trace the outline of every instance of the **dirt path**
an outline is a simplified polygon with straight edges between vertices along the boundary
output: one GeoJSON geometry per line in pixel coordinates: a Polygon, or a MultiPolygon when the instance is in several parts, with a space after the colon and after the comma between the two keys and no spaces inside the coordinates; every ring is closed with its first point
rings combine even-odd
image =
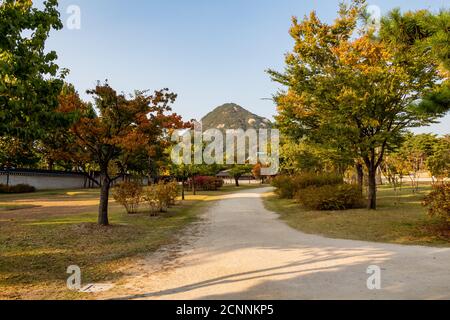
{"type": "Polygon", "coordinates": [[[257,189],[231,195],[215,203],[205,215],[203,221],[189,230],[190,237],[184,237],[183,246],[167,248],[127,271],[128,276],[111,291],[99,298],[134,299],[450,299],[450,249],[426,248],[330,239],[298,232],[279,220],[277,215],[265,210],[260,196],[269,189],[257,189]],[[366,285],[369,275],[365,272],[371,264],[381,267],[381,290],[369,290],[366,285]]]}

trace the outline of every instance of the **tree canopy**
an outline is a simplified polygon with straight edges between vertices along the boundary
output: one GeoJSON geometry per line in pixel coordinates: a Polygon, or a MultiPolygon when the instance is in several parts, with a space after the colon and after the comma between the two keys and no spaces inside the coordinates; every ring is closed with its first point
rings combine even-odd
{"type": "Polygon", "coordinates": [[[98,84],[96,88],[87,92],[94,97],[96,113],[86,112],[86,104],[69,98],[64,101],[65,105],[60,106],[67,112],[77,112],[81,115],[71,129],[76,138],[75,142],[88,156],[91,161],[97,164],[101,174],[102,181],[95,181],[101,188],[99,215],[99,224],[108,225],[108,199],[110,186],[116,180],[128,172],[129,166],[133,161],[133,156],[143,151],[151,158],[155,149],[170,140],[163,138],[173,130],[184,126],[180,116],[171,112],[170,104],[175,101],[176,95],[165,89],[156,91],[151,95],[144,91],[137,91],[128,97],[124,94],[119,94],[106,83],[98,84]]]}
{"type": "Polygon", "coordinates": [[[285,133],[294,137],[307,137],[337,145],[342,144],[348,146],[354,153],[356,160],[361,159],[367,168],[369,175],[369,195],[368,208],[376,209],[376,172],[382,162],[386,150],[397,146],[406,128],[423,126],[431,123],[443,114],[425,110],[419,106],[419,102],[426,96],[434,92],[446,78],[432,52],[425,52],[414,47],[400,47],[376,37],[373,30],[359,27],[360,17],[365,13],[365,1],[356,0],[350,5],[341,4],[337,20],[330,25],[321,21],[314,12],[300,21],[294,17],[290,33],[295,41],[294,49],[286,57],[286,68],[284,72],[268,71],[273,80],[283,85],[287,90],[280,91],[275,97],[279,112],[277,120],[281,128],[285,133]]]}
{"type": "Polygon", "coordinates": [[[46,0],[42,10],[33,7],[33,0],[3,0],[0,9],[0,137],[8,136],[19,137],[23,139],[32,139],[38,137],[45,132],[46,125],[57,125],[62,121],[61,114],[53,112],[58,106],[57,98],[63,86],[62,78],[66,72],[59,73],[59,67],[55,62],[57,58],[56,51],[45,52],[45,43],[51,30],[60,30],[62,26],[57,8],[57,0],[46,0]]]}

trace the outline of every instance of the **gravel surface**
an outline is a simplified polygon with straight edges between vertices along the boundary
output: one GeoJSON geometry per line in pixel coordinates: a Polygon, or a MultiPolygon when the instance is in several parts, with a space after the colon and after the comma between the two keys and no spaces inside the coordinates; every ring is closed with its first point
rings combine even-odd
{"type": "Polygon", "coordinates": [[[246,191],[227,196],[213,204],[204,215],[202,221],[186,230],[177,245],[166,247],[135,265],[124,267],[127,275],[112,290],[97,298],[130,299],[450,299],[450,249],[409,246],[332,239],[302,233],[289,227],[274,214],[264,208],[261,197],[271,189],[264,188],[246,191]],[[381,290],[369,290],[367,286],[367,268],[373,264],[381,268],[381,290]]]}

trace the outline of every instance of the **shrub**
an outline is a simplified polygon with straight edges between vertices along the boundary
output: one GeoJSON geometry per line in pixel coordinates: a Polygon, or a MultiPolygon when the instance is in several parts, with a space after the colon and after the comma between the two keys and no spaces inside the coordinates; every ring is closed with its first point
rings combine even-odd
{"type": "Polygon", "coordinates": [[[166,189],[168,201],[169,206],[172,205],[174,205],[179,194],[179,186],[177,182],[175,181],[165,184],[164,188],[166,189]]]}
{"type": "Polygon", "coordinates": [[[333,174],[326,174],[304,173],[291,176],[282,175],[274,178],[271,183],[276,189],[276,193],[282,198],[290,199],[294,198],[295,194],[301,190],[312,186],[319,187],[329,185],[338,185],[343,183],[343,177],[339,175],[333,174]]]}
{"type": "Polygon", "coordinates": [[[156,212],[159,205],[158,200],[157,185],[150,185],[152,186],[145,187],[143,193],[143,201],[145,201],[150,210],[150,212],[156,212]]]}
{"type": "Polygon", "coordinates": [[[327,185],[318,187],[312,186],[301,190],[296,193],[295,196],[296,201],[305,208],[313,210],[343,210],[364,207],[364,201],[357,186],[346,184],[342,184],[340,185],[327,185]]]}
{"type": "Polygon", "coordinates": [[[294,189],[293,177],[282,175],[276,177],[272,179],[271,184],[272,186],[276,188],[275,193],[280,197],[286,199],[291,199],[294,197],[294,193],[299,190],[294,189]]]}
{"type": "Polygon", "coordinates": [[[12,186],[8,186],[3,184],[0,184],[0,193],[31,193],[36,191],[36,188],[32,186],[25,184],[20,184],[12,186]]]}
{"type": "Polygon", "coordinates": [[[128,214],[132,214],[137,212],[140,203],[141,203],[143,191],[143,188],[141,184],[134,182],[124,182],[117,185],[113,188],[113,197],[115,201],[124,206],[128,214]]]}
{"type": "Polygon", "coordinates": [[[214,181],[216,189],[217,190],[223,187],[224,183],[224,180],[221,178],[215,178],[215,181],[214,181]]]}
{"type": "Polygon", "coordinates": [[[423,205],[428,207],[428,214],[433,217],[437,217],[442,219],[446,224],[450,224],[450,183],[446,183],[438,185],[433,187],[433,191],[424,199],[423,205]]]}
{"type": "Polygon", "coordinates": [[[195,185],[196,190],[203,191],[215,191],[219,189],[223,186],[224,182],[222,179],[216,177],[210,176],[197,176],[195,177],[189,181],[189,184],[188,188],[192,190],[192,185],[194,181],[195,185]]]}
{"type": "Polygon", "coordinates": [[[144,189],[144,193],[143,200],[147,203],[149,207],[151,212],[162,212],[166,211],[168,207],[174,204],[179,192],[178,189],[178,184],[175,182],[165,183],[161,182],[150,186],[144,189]]]}

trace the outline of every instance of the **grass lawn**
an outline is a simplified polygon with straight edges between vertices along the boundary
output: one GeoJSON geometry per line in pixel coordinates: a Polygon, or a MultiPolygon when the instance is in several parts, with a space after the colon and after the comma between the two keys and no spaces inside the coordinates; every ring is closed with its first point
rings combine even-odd
{"type": "Polygon", "coordinates": [[[378,197],[378,211],[373,211],[358,209],[343,211],[310,211],[302,208],[292,200],[280,199],[273,194],[268,194],[264,201],[267,208],[272,211],[280,214],[281,219],[285,220],[290,226],[306,233],[317,234],[332,238],[348,239],[413,245],[421,245],[443,247],[450,247],[450,230],[442,230],[438,221],[427,216],[425,207],[420,206],[424,196],[430,191],[430,187],[421,186],[419,193],[413,193],[411,188],[403,188],[397,197],[393,189],[383,185],[379,190],[378,197]]]}
{"type": "Polygon", "coordinates": [[[25,209],[33,208],[36,206],[30,205],[22,205],[6,204],[4,203],[0,205],[0,211],[11,211],[25,209]]]}
{"type": "Polygon", "coordinates": [[[74,293],[66,289],[67,267],[71,265],[77,265],[82,269],[82,284],[111,281],[117,279],[122,275],[117,270],[133,260],[175,240],[175,235],[188,224],[196,220],[199,214],[212,201],[219,199],[221,195],[250,187],[246,186],[240,188],[226,187],[216,192],[200,192],[195,196],[188,194],[186,200],[157,217],[152,217],[148,214],[127,215],[122,207],[113,202],[110,203],[110,227],[100,227],[96,225],[99,190],[46,191],[31,194],[11,195],[0,195],[0,299],[57,299],[90,298],[86,294],[74,293]]]}

